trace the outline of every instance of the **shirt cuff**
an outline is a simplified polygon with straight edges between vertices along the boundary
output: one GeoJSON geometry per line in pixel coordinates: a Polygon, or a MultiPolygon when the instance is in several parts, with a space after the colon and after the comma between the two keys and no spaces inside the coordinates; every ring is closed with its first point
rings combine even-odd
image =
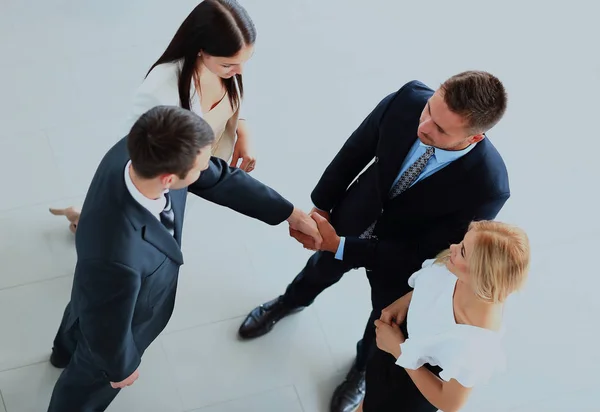
{"type": "Polygon", "coordinates": [[[344,249],[345,241],[345,237],[340,237],[340,241],[335,257],[338,260],[343,260],[344,249]]]}

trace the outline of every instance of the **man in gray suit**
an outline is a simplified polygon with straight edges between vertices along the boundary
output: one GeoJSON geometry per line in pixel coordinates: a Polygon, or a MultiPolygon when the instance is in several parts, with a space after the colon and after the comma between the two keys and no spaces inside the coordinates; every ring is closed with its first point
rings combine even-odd
{"type": "Polygon", "coordinates": [[[56,337],[50,361],[55,366],[64,369],[53,391],[48,412],[86,412],[105,410],[122,388],[131,385],[138,377],[138,368],[145,350],[167,325],[174,308],[179,268],[184,262],[180,246],[187,191],[208,200],[269,224],[276,225],[288,220],[291,228],[312,235],[319,243],[321,239],[314,221],[273,190],[239,169],[231,168],[224,161],[209,156],[214,134],[209,125],[194,113],[177,107],[159,106],[142,115],[132,128],[129,134],[110,149],[101,162],[89,188],[82,210],[76,238],[77,260],[71,297],[56,337]]]}

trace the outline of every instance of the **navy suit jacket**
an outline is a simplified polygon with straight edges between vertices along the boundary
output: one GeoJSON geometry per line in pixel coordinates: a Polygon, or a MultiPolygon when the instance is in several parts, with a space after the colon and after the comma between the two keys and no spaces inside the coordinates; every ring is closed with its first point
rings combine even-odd
{"type": "Polygon", "coordinates": [[[350,137],[325,171],[312,193],[312,201],[318,209],[332,211],[332,223],[340,236],[346,236],[343,260],[354,268],[364,267],[379,275],[370,275],[371,285],[381,284],[386,289],[395,283],[397,292],[408,292],[407,278],[421,267],[422,262],[462,239],[470,222],[474,220],[494,219],[510,195],[507,171],[501,156],[487,137],[468,153],[432,175],[418,182],[393,200],[389,200],[388,194],[411,147],[416,141],[420,115],[434,91],[421,82],[412,81],[382,100],[350,137]],[[374,232],[378,239],[358,239],[360,235],[375,219],[379,219],[374,232]],[[374,158],[374,162],[362,174],[358,175],[374,158]]]}
{"type": "Polygon", "coordinates": [[[94,365],[112,382],[120,382],[132,374],[140,363],[143,352],[165,327],[171,316],[174,306],[179,268],[184,263],[180,247],[187,194],[188,190],[196,195],[272,225],[280,224],[292,214],[293,205],[271,189],[239,169],[230,168],[224,161],[212,157],[209,168],[189,188],[170,192],[175,219],[175,233],[172,237],[159,220],[132,198],[125,184],[124,171],[129,158],[125,137],[107,153],[99,166],[88,191],[82,210],[76,236],[77,259],[69,312],[68,329],[78,328],[78,351],[94,365]]]}

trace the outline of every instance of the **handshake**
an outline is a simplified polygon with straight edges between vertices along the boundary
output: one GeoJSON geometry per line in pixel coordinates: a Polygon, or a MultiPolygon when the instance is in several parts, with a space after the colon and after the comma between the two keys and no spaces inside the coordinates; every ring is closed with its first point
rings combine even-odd
{"type": "Polygon", "coordinates": [[[313,208],[308,215],[300,210],[294,209],[293,213],[288,219],[290,235],[303,245],[307,249],[315,251],[318,250],[331,252],[335,254],[339,246],[340,238],[333,227],[330,223],[330,216],[328,212],[313,208]]]}

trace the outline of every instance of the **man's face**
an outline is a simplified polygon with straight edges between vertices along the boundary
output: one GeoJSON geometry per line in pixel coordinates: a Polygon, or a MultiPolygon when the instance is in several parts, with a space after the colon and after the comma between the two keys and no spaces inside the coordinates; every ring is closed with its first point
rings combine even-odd
{"type": "Polygon", "coordinates": [[[422,143],[444,150],[461,150],[476,142],[481,141],[485,136],[481,133],[473,135],[468,131],[464,119],[459,115],[451,111],[443,99],[443,93],[439,88],[428,101],[421,115],[417,134],[422,143]]]}

